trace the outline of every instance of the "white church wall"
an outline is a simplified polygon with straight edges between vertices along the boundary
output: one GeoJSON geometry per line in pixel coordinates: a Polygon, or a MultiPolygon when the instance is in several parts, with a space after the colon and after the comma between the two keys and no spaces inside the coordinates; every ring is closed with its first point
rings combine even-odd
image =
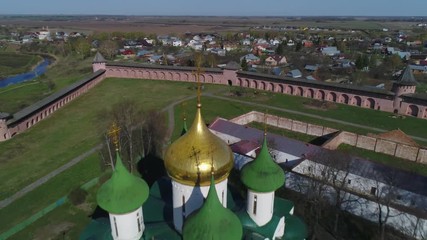
{"type": "Polygon", "coordinates": [[[142,206],[136,210],[130,213],[124,214],[109,214],[110,221],[112,232],[112,236],[114,240],[139,240],[141,237],[145,228],[143,218],[142,206]]]}
{"type": "Polygon", "coordinates": [[[266,193],[255,192],[249,189],[248,188],[247,195],[247,207],[246,211],[251,218],[258,226],[262,226],[268,223],[271,219],[273,214],[274,206],[274,192],[270,192],[266,193]]]}
{"type": "MultiPolygon", "coordinates": [[[[172,180],[173,202],[173,214],[175,229],[181,233],[185,218],[189,216],[193,212],[201,207],[209,191],[210,186],[191,186],[182,184],[172,180]]],[[[215,185],[218,196],[219,201],[223,204],[224,207],[227,207],[227,186],[228,180],[226,179],[215,185]]]]}

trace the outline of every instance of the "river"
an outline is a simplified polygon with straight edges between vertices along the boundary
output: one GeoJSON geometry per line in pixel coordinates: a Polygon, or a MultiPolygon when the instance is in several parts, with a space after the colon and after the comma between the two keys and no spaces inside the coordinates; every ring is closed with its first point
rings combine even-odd
{"type": "Polygon", "coordinates": [[[0,88],[6,87],[10,85],[19,83],[34,79],[35,78],[45,73],[48,67],[53,61],[54,60],[44,57],[43,62],[36,66],[32,71],[25,73],[5,78],[0,80],[0,88]]]}

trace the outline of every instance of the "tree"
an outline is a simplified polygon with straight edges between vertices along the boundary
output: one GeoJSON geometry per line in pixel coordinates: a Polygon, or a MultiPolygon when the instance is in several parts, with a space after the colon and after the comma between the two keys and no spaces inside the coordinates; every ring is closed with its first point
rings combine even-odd
{"type": "Polygon", "coordinates": [[[356,60],[355,64],[358,69],[360,69],[360,70],[365,68],[369,66],[369,59],[367,55],[363,54],[359,54],[356,60]]]}
{"type": "Polygon", "coordinates": [[[80,37],[81,38],[77,38],[74,43],[74,49],[76,53],[82,57],[82,59],[83,59],[87,58],[90,54],[90,50],[91,46],[87,40],[87,39],[80,37]]]}
{"type": "Polygon", "coordinates": [[[295,50],[296,52],[300,51],[302,47],[302,43],[300,41],[297,41],[296,45],[295,43],[295,50]]]}
{"type": "Polygon", "coordinates": [[[134,100],[124,100],[114,105],[108,110],[101,111],[98,115],[100,131],[103,139],[104,145],[100,151],[103,166],[113,165],[114,148],[111,136],[108,134],[109,128],[115,122],[120,129],[119,141],[122,159],[129,168],[133,172],[137,162],[149,154],[157,156],[161,156],[163,144],[167,134],[166,122],[164,116],[159,112],[152,110],[144,112],[134,100]]]}
{"type": "Polygon", "coordinates": [[[325,170],[322,180],[328,182],[334,191],[334,195],[333,204],[337,211],[335,211],[334,232],[337,233],[339,221],[340,216],[343,209],[344,204],[350,201],[349,194],[345,190],[348,183],[348,178],[350,173],[351,161],[350,157],[347,153],[340,151],[326,151],[316,156],[318,160],[322,162],[328,166],[325,170]]]}
{"type": "Polygon", "coordinates": [[[247,57],[244,57],[241,62],[241,66],[243,71],[248,71],[248,64],[246,58],[247,57]]]}
{"type": "Polygon", "coordinates": [[[116,41],[110,40],[104,40],[106,41],[102,41],[99,47],[99,50],[102,55],[108,59],[113,59],[117,53],[118,45],[116,41]]]}
{"type": "Polygon", "coordinates": [[[276,54],[281,55],[281,56],[285,54],[286,44],[284,41],[280,43],[276,49],[276,54]]]}
{"type": "Polygon", "coordinates": [[[378,223],[380,238],[382,240],[384,240],[386,232],[385,233],[386,224],[390,218],[398,216],[399,214],[394,215],[391,210],[391,206],[397,198],[398,194],[398,190],[396,186],[398,180],[397,177],[397,170],[393,170],[395,169],[389,171],[378,174],[375,183],[375,188],[371,188],[371,192],[374,196],[374,200],[377,204],[378,210],[378,223]]]}

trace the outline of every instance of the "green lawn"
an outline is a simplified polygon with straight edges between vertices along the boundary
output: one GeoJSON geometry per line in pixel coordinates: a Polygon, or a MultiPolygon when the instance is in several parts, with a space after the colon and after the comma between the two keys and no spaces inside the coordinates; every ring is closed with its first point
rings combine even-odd
{"type": "Polygon", "coordinates": [[[25,54],[10,52],[0,52],[0,79],[5,77],[19,74],[27,72],[31,70],[36,64],[42,60],[41,56],[29,54],[25,54]]]}
{"type": "Polygon", "coordinates": [[[394,167],[400,169],[416,173],[427,177],[427,165],[413,162],[403,159],[388,155],[381,153],[376,152],[355,147],[350,145],[345,144],[341,144],[338,148],[338,150],[345,151],[352,155],[357,156],[364,158],[369,159],[375,162],[394,167]]]}
{"type": "MultiPolygon", "coordinates": [[[[94,178],[100,176],[101,172],[100,167],[100,162],[98,154],[93,154],[59,175],[56,176],[44,184],[20,198],[8,206],[0,210],[0,216],[8,216],[6,217],[0,218],[0,233],[4,232],[46,207],[60,198],[67,195],[73,189],[80,186],[94,178]]],[[[28,238],[14,238],[17,239],[30,239],[28,238]]],[[[28,172],[33,171],[29,167],[28,172]]],[[[20,173],[24,178],[25,174],[20,173]]],[[[45,217],[41,219],[47,220],[45,217]]],[[[91,204],[95,204],[95,200],[94,202],[91,204]]]]}
{"type": "MultiPolygon", "coordinates": [[[[300,141],[309,143],[319,137],[313,136],[312,136],[305,134],[288,130],[281,128],[269,126],[267,124],[267,132],[277,134],[281,136],[285,136],[289,138],[295,139],[300,141]]],[[[253,122],[249,124],[247,124],[251,127],[256,128],[262,130],[264,130],[264,125],[263,123],[253,122]]]]}

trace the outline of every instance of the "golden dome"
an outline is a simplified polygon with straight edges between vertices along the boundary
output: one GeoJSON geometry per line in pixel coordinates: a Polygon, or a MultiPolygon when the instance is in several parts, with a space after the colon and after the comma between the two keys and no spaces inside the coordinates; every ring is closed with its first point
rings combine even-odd
{"type": "Polygon", "coordinates": [[[212,170],[214,170],[214,178],[217,183],[227,178],[233,166],[234,158],[230,147],[222,140],[213,134],[206,126],[201,115],[201,106],[199,102],[197,106],[197,112],[193,123],[187,133],[170,145],[165,154],[165,166],[170,177],[181,184],[192,185],[209,186],[212,174],[212,170]]]}

